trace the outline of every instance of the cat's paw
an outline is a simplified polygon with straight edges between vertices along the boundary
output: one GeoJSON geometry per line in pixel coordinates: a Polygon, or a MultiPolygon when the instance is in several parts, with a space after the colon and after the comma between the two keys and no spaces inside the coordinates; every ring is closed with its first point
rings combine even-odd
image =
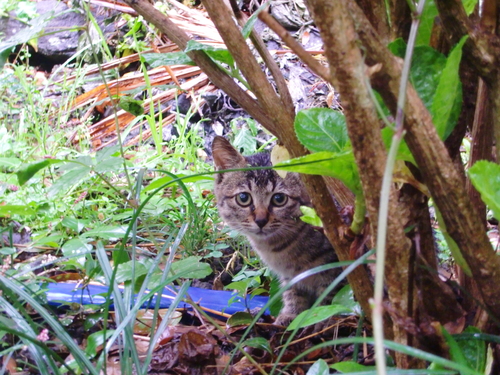
{"type": "Polygon", "coordinates": [[[273,324],[275,325],[287,327],[294,319],[297,316],[294,314],[279,314],[274,323],[273,324]]]}

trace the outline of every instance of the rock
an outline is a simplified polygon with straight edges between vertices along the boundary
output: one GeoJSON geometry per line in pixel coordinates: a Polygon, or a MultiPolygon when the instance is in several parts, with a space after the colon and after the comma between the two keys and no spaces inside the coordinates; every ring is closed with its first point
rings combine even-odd
{"type": "MultiPolygon", "coordinates": [[[[44,33],[49,33],[51,34],[39,37],[36,44],[37,48],[36,54],[51,61],[52,65],[63,63],[77,52],[80,38],[83,34],[82,27],[86,25],[85,15],[81,9],[73,8],[69,8],[64,2],[55,0],[43,0],[36,3],[37,13],[39,17],[32,20],[28,25],[16,19],[16,15],[13,11],[8,18],[4,17],[0,17],[0,34],[2,42],[13,46],[24,43],[30,38],[20,38],[20,35],[30,35],[30,27],[35,36],[37,30],[43,26],[44,33]],[[45,25],[41,24],[44,18],[49,18],[45,25]]],[[[107,22],[120,12],[112,11],[97,7],[91,11],[109,44],[111,38],[114,39],[124,32],[116,28],[113,22],[107,22]]]]}
{"type": "Polygon", "coordinates": [[[76,31],[70,29],[76,27],[85,25],[85,17],[78,9],[69,9],[65,3],[54,0],[46,0],[41,2],[37,3],[38,14],[45,14],[53,11],[55,16],[49,22],[45,30],[49,32],[53,30],[58,32],[53,34],[44,36],[38,39],[38,52],[56,63],[62,63],[75,54],[77,50],[79,38],[82,33],[80,30],[76,31]]]}

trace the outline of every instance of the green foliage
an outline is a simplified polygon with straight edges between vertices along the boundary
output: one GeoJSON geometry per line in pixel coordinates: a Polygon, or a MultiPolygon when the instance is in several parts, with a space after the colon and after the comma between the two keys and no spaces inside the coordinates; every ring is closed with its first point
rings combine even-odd
{"type": "Polygon", "coordinates": [[[472,275],[472,271],[464,258],[457,244],[454,240],[448,233],[445,223],[437,207],[433,207],[435,208],[436,219],[437,218],[442,235],[446,241],[448,248],[452,255],[455,261],[469,277],[472,275]]]}
{"type": "Polygon", "coordinates": [[[149,53],[142,56],[145,61],[152,67],[157,67],[166,65],[166,66],[183,64],[184,65],[194,65],[191,59],[183,52],[172,52],[170,53],[149,53]]]}
{"type": "Polygon", "coordinates": [[[323,108],[311,108],[299,112],[295,119],[295,130],[298,138],[301,143],[312,152],[326,151],[339,153],[345,151],[349,144],[346,125],[344,116],[341,112],[323,108]]]}
{"type": "Polygon", "coordinates": [[[142,101],[136,100],[127,96],[121,96],[118,104],[120,108],[134,115],[135,116],[139,116],[143,114],[144,114],[144,110],[143,106],[142,101]]]}
{"type": "Polygon", "coordinates": [[[313,208],[306,206],[300,206],[300,209],[303,215],[299,218],[303,221],[311,225],[319,227],[322,227],[323,225],[321,220],[313,208]]]}
{"type": "Polygon", "coordinates": [[[287,328],[287,330],[293,330],[297,328],[301,328],[309,326],[318,323],[327,319],[334,315],[338,315],[350,312],[350,309],[342,305],[332,304],[333,305],[320,306],[310,309],[304,311],[299,314],[290,324],[287,328]]]}
{"type": "Polygon", "coordinates": [[[282,162],[274,165],[274,169],[294,172],[328,176],[337,178],[343,182],[350,189],[357,194],[361,194],[361,187],[357,168],[352,151],[345,151],[341,153],[336,153],[324,151],[282,162]]]}
{"type": "Polygon", "coordinates": [[[330,373],[328,365],[323,359],[318,359],[309,369],[307,373],[307,375],[329,375],[330,373]]]}
{"type": "Polygon", "coordinates": [[[259,131],[256,123],[254,119],[248,118],[238,118],[233,120],[232,120],[230,124],[232,132],[232,140],[231,144],[244,155],[251,155],[257,152],[257,147],[255,139],[259,131]]]}
{"type": "Polygon", "coordinates": [[[498,220],[500,217],[500,165],[489,161],[481,160],[477,162],[468,170],[468,174],[474,187],[480,192],[482,200],[486,203],[493,212],[493,214],[498,220]]]}
{"type": "Polygon", "coordinates": [[[443,139],[447,138],[455,126],[461,110],[462,100],[462,84],[459,75],[459,68],[462,56],[462,48],[468,37],[464,36],[452,50],[449,55],[446,61],[446,65],[442,72],[431,108],[431,112],[433,116],[433,121],[438,131],[439,136],[443,139]]]}
{"type": "Polygon", "coordinates": [[[416,46],[423,45],[429,45],[435,19],[438,15],[438,11],[436,6],[433,0],[427,0],[422,14],[420,17],[420,26],[418,30],[418,34],[415,43],[416,46]]]}
{"type": "Polygon", "coordinates": [[[349,373],[367,371],[373,371],[375,370],[375,366],[366,366],[350,361],[345,361],[341,362],[338,362],[332,365],[331,364],[331,368],[338,371],[342,373],[349,373]]]}
{"type": "Polygon", "coordinates": [[[467,15],[470,15],[474,10],[478,2],[478,0],[462,0],[462,3],[466,12],[467,15]]]}
{"type": "MultiPolygon", "coordinates": [[[[462,48],[467,38],[465,36],[453,49],[447,58],[443,55],[427,45],[420,45],[414,48],[413,58],[410,70],[410,81],[425,105],[432,115],[434,123],[441,138],[446,139],[454,128],[461,110],[462,98],[462,86],[458,71],[462,55],[462,48]]],[[[390,44],[389,48],[396,56],[404,57],[406,46],[402,40],[398,39],[390,44]]]]}
{"type": "MultiPolygon", "coordinates": [[[[458,346],[462,352],[468,366],[469,367],[481,373],[484,373],[486,365],[486,359],[487,345],[485,341],[480,339],[472,340],[458,340],[458,337],[454,337],[458,346]]],[[[478,328],[471,326],[464,329],[463,333],[468,333],[476,335],[482,333],[478,328]]]]}

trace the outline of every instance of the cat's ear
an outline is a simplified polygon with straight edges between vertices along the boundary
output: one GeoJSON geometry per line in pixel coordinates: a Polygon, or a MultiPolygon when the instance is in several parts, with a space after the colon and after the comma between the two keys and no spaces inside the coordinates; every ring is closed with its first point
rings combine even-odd
{"type": "Polygon", "coordinates": [[[247,163],[244,157],[224,138],[220,136],[216,136],[212,144],[212,152],[215,166],[217,170],[233,169],[246,167],[247,163]]]}

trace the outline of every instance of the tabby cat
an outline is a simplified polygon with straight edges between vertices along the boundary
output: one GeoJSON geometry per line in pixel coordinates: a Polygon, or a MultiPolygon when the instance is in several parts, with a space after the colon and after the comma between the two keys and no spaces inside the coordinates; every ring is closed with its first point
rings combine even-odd
{"type": "MultiPolygon", "coordinates": [[[[216,175],[215,184],[215,194],[220,215],[229,226],[246,236],[259,256],[277,275],[283,285],[299,274],[316,266],[338,261],[334,250],[325,235],[300,219],[301,214],[300,205],[310,206],[310,200],[298,175],[294,173],[288,173],[283,179],[273,170],[250,170],[248,171],[228,172],[216,175]]],[[[287,325],[301,312],[310,307],[322,292],[341,271],[337,268],[308,277],[296,284],[283,295],[284,307],[274,323],[278,325],[287,325]]],[[[244,168],[250,166],[271,166],[270,154],[260,153],[246,157],[242,156],[225,138],[216,136],[212,146],[214,163],[217,170],[244,168]]]]}

